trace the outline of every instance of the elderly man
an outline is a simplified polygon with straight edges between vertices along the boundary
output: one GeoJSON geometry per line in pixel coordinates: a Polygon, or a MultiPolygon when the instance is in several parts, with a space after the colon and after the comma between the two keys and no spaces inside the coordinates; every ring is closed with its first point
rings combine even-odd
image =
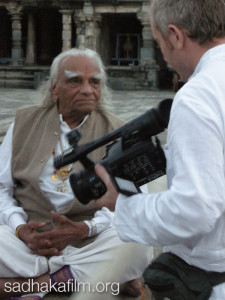
{"type": "MultiPolygon", "coordinates": [[[[87,281],[93,277],[97,269],[102,268],[102,262],[106,263],[117,259],[114,254],[121,248],[130,253],[130,258],[125,259],[126,263],[117,261],[118,265],[117,274],[112,274],[110,280],[117,281],[121,283],[128,282],[126,290],[136,297],[140,292],[140,286],[136,278],[140,276],[151,259],[151,248],[133,243],[126,245],[120,241],[113,226],[113,214],[106,208],[96,212],[94,201],[87,205],[82,205],[74,196],[69,183],[69,176],[73,171],[77,172],[82,168],[78,163],[67,166],[55,171],[53,167],[53,158],[69,147],[66,135],[70,130],[75,128],[79,130],[82,136],[81,143],[90,141],[118,127],[124,123],[106,110],[109,93],[106,84],[106,76],[102,62],[97,53],[91,50],[72,49],[58,55],[53,62],[49,79],[42,87],[43,105],[28,107],[17,111],[14,123],[9,129],[0,150],[0,224],[1,248],[0,267],[0,290],[1,298],[7,298],[12,295],[25,293],[24,289],[18,287],[31,280],[37,284],[25,292],[42,292],[38,299],[52,289],[56,291],[60,283],[79,283],[87,281]],[[46,290],[39,289],[45,284],[46,290]]],[[[105,149],[101,148],[92,153],[92,160],[97,161],[104,155],[105,149]]],[[[99,278],[103,281],[107,278],[99,278]]]]}
{"type": "MultiPolygon", "coordinates": [[[[139,242],[148,245],[156,245],[165,246],[164,252],[159,258],[145,273],[146,281],[155,293],[156,299],[201,299],[220,300],[225,299],[225,153],[225,6],[224,0],[153,0],[151,5],[151,26],[153,35],[160,47],[165,59],[179,74],[185,84],[179,91],[174,99],[171,111],[166,147],[167,163],[168,191],[147,195],[139,194],[128,198],[120,194],[116,202],[117,194],[108,177],[107,181],[108,191],[98,202],[99,207],[103,205],[115,210],[115,222],[118,233],[122,240],[139,242]],[[139,224],[138,228],[132,224],[139,224]]],[[[107,178],[103,168],[98,166],[98,175],[107,178]]]]}

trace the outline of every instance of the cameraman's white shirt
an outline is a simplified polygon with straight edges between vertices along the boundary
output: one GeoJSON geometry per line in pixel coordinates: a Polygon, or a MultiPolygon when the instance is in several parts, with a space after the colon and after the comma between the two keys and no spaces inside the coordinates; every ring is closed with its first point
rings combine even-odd
{"type": "MultiPolygon", "coordinates": [[[[166,149],[167,165],[168,190],[163,192],[145,195],[139,194],[131,197],[119,196],[117,201],[115,215],[115,222],[118,233],[122,241],[134,241],[148,245],[166,246],[163,251],[175,253],[188,263],[210,271],[225,272],[225,144],[225,44],[211,49],[204,54],[197,66],[193,75],[175,97],[171,112],[166,149]]],[[[216,299],[225,299],[225,288],[221,293],[221,297],[216,299]]]]}
{"type": "MultiPolygon", "coordinates": [[[[27,215],[23,209],[19,207],[17,201],[13,198],[14,188],[14,184],[11,171],[12,140],[13,129],[14,124],[12,124],[8,130],[0,149],[0,158],[1,156],[0,165],[0,224],[9,225],[14,231],[18,225],[27,223],[27,215]]],[[[57,192],[55,188],[59,181],[54,182],[50,179],[53,174],[53,162],[54,156],[51,155],[42,172],[39,179],[40,186],[46,197],[50,200],[54,207],[56,212],[60,213],[70,206],[74,198],[74,195],[70,186],[69,179],[65,181],[68,187],[68,192],[64,193],[57,192]]],[[[114,213],[110,212],[107,208],[103,208],[95,213],[94,221],[96,221],[97,233],[99,233],[111,226],[114,220],[114,213]]],[[[71,130],[66,123],[62,120],[62,116],[60,115],[61,142],[63,150],[68,149],[69,145],[65,135],[71,130]]],[[[60,155],[62,151],[59,140],[56,146],[56,155],[60,155]]],[[[76,128],[78,129],[87,119],[86,117],[83,122],[76,128]]]]}

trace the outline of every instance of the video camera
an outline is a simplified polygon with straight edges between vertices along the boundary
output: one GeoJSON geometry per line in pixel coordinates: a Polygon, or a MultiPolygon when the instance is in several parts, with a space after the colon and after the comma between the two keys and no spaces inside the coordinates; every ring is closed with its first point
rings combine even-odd
{"type": "Polygon", "coordinates": [[[166,129],[169,121],[170,111],[172,103],[172,99],[165,99],[159,103],[158,107],[150,109],[146,113],[115,130],[91,142],[77,146],[80,139],[80,134],[78,130],[73,130],[67,134],[67,138],[71,147],[63,152],[62,155],[58,156],[54,159],[54,166],[57,169],[80,160],[85,169],[78,173],[74,173],[70,175],[70,184],[75,195],[80,202],[87,205],[91,200],[100,198],[106,191],[106,187],[102,180],[96,174],[94,169],[95,163],[87,155],[95,149],[107,144],[106,154],[103,159],[97,162],[105,167],[109,174],[118,192],[122,193],[129,196],[141,192],[139,187],[144,184],[153,180],[165,174],[166,170],[166,161],[164,153],[161,147],[159,139],[155,136],[166,129]],[[154,142],[151,138],[155,135],[154,142]]]}

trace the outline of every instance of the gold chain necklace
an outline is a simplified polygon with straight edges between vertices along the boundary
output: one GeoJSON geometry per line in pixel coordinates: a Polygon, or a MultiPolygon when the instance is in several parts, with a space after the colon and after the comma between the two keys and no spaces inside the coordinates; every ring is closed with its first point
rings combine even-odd
{"type": "MultiPolygon", "coordinates": [[[[65,181],[69,176],[72,170],[72,165],[71,167],[67,166],[64,166],[59,169],[53,171],[53,175],[51,177],[52,181],[55,182],[59,180],[63,181],[59,183],[54,187],[55,191],[65,193],[68,191],[68,186],[66,182],[65,181]]],[[[61,143],[61,138],[59,135],[59,140],[61,151],[62,152],[63,152],[62,141],[61,143]]],[[[56,155],[56,153],[55,148],[54,148],[52,153],[54,158],[56,155]]]]}

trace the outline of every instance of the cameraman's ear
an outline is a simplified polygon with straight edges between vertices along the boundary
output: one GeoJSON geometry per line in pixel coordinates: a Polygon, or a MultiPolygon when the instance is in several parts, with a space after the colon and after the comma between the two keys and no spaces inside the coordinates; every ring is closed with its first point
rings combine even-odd
{"type": "Polygon", "coordinates": [[[168,27],[168,37],[167,42],[170,46],[170,49],[175,49],[179,50],[183,49],[184,45],[185,38],[186,32],[178,27],[172,24],[169,24],[168,27]]]}

